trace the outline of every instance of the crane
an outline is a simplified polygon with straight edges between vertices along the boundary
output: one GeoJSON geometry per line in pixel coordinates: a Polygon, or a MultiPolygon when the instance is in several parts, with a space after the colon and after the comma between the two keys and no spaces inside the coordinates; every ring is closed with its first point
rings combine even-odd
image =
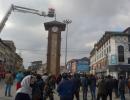
{"type": "Polygon", "coordinates": [[[29,8],[18,6],[12,4],[11,6],[5,15],[0,23],[0,34],[3,28],[4,28],[5,24],[9,17],[12,11],[16,11],[24,13],[30,13],[35,14],[40,16],[49,17],[55,17],[55,9],[51,8],[48,10],[48,14],[44,13],[46,12],[41,12],[38,10],[34,10],[36,9],[29,8]]]}

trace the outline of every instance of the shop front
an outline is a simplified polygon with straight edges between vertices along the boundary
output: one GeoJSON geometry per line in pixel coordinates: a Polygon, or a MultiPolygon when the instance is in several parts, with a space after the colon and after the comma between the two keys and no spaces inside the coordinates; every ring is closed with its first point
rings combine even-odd
{"type": "Polygon", "coordinates": [[[130,65],[109,65],[108,68],[110,73],[113,73],[117,75],[117,77],[122,76],[126,77],[127,79],[129,75],[130,77],[130,65]]]}

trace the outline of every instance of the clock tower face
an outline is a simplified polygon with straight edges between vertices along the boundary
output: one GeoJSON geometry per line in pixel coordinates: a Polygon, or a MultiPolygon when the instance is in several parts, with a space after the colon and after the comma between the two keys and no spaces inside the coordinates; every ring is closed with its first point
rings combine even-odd
{"type": "Polygon", "coordinates": [[[53,26],[52,28],[52,32],[58,32],[58,27],[57,26],[53,26]]]}

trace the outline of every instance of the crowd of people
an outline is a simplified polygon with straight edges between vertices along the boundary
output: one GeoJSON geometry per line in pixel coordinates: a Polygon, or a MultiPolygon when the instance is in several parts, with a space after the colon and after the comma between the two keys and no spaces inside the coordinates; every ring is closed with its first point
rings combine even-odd
{"type": "MultiPolygon", "coordinates": [[[[16,85],[16,91],[15,100],[47,100],[49,97],[49,100],[54,100],[54,94],[58,95],[60,100],[74,100],[75,97],[77,99],[75,100],[80,100],[80,96],[82,96],[83,100],[88,100],[88,91],[90,91],[91,96],[91,100],[108,100],[106,99],[112,100],[113,98],[113,93],[114,91],[114,96],[115,98],[119,98],[121,100],[126,100],[125,96],[126,88],[129,92],[130,95],[130,78],[126,78],[122,76],[119,77],[119,79],[117,79],[109,75],[107,76],[103,76],[97,77],[94,75],[82,73],[83,74],[74,73],[73,75],[69,73],[66,73],[60,74],[56,76],[45,73],[43,74],[45,75],[40,75],[36,73],[26,73],[26,74],[20,71],[15,75],[16,85]],[[82,95],[79,94],[82,93],[82,95]]],[[[6,86],[5,91],[5,96],[11,96],[11,87],[13,84],[13,76],[11,72],[9,71],[5,76],[5,82],[6,86]]]]}

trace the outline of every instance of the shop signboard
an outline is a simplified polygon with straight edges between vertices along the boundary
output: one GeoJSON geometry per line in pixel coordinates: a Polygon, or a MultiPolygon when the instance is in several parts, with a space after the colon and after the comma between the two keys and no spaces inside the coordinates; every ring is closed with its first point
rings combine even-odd
{"type": "Polygon", "coordinates": [[[116,55],[111,55],[110,59],[109,60],[109,65],[116,65],[117,63],[117,59],[116,55]]]}

